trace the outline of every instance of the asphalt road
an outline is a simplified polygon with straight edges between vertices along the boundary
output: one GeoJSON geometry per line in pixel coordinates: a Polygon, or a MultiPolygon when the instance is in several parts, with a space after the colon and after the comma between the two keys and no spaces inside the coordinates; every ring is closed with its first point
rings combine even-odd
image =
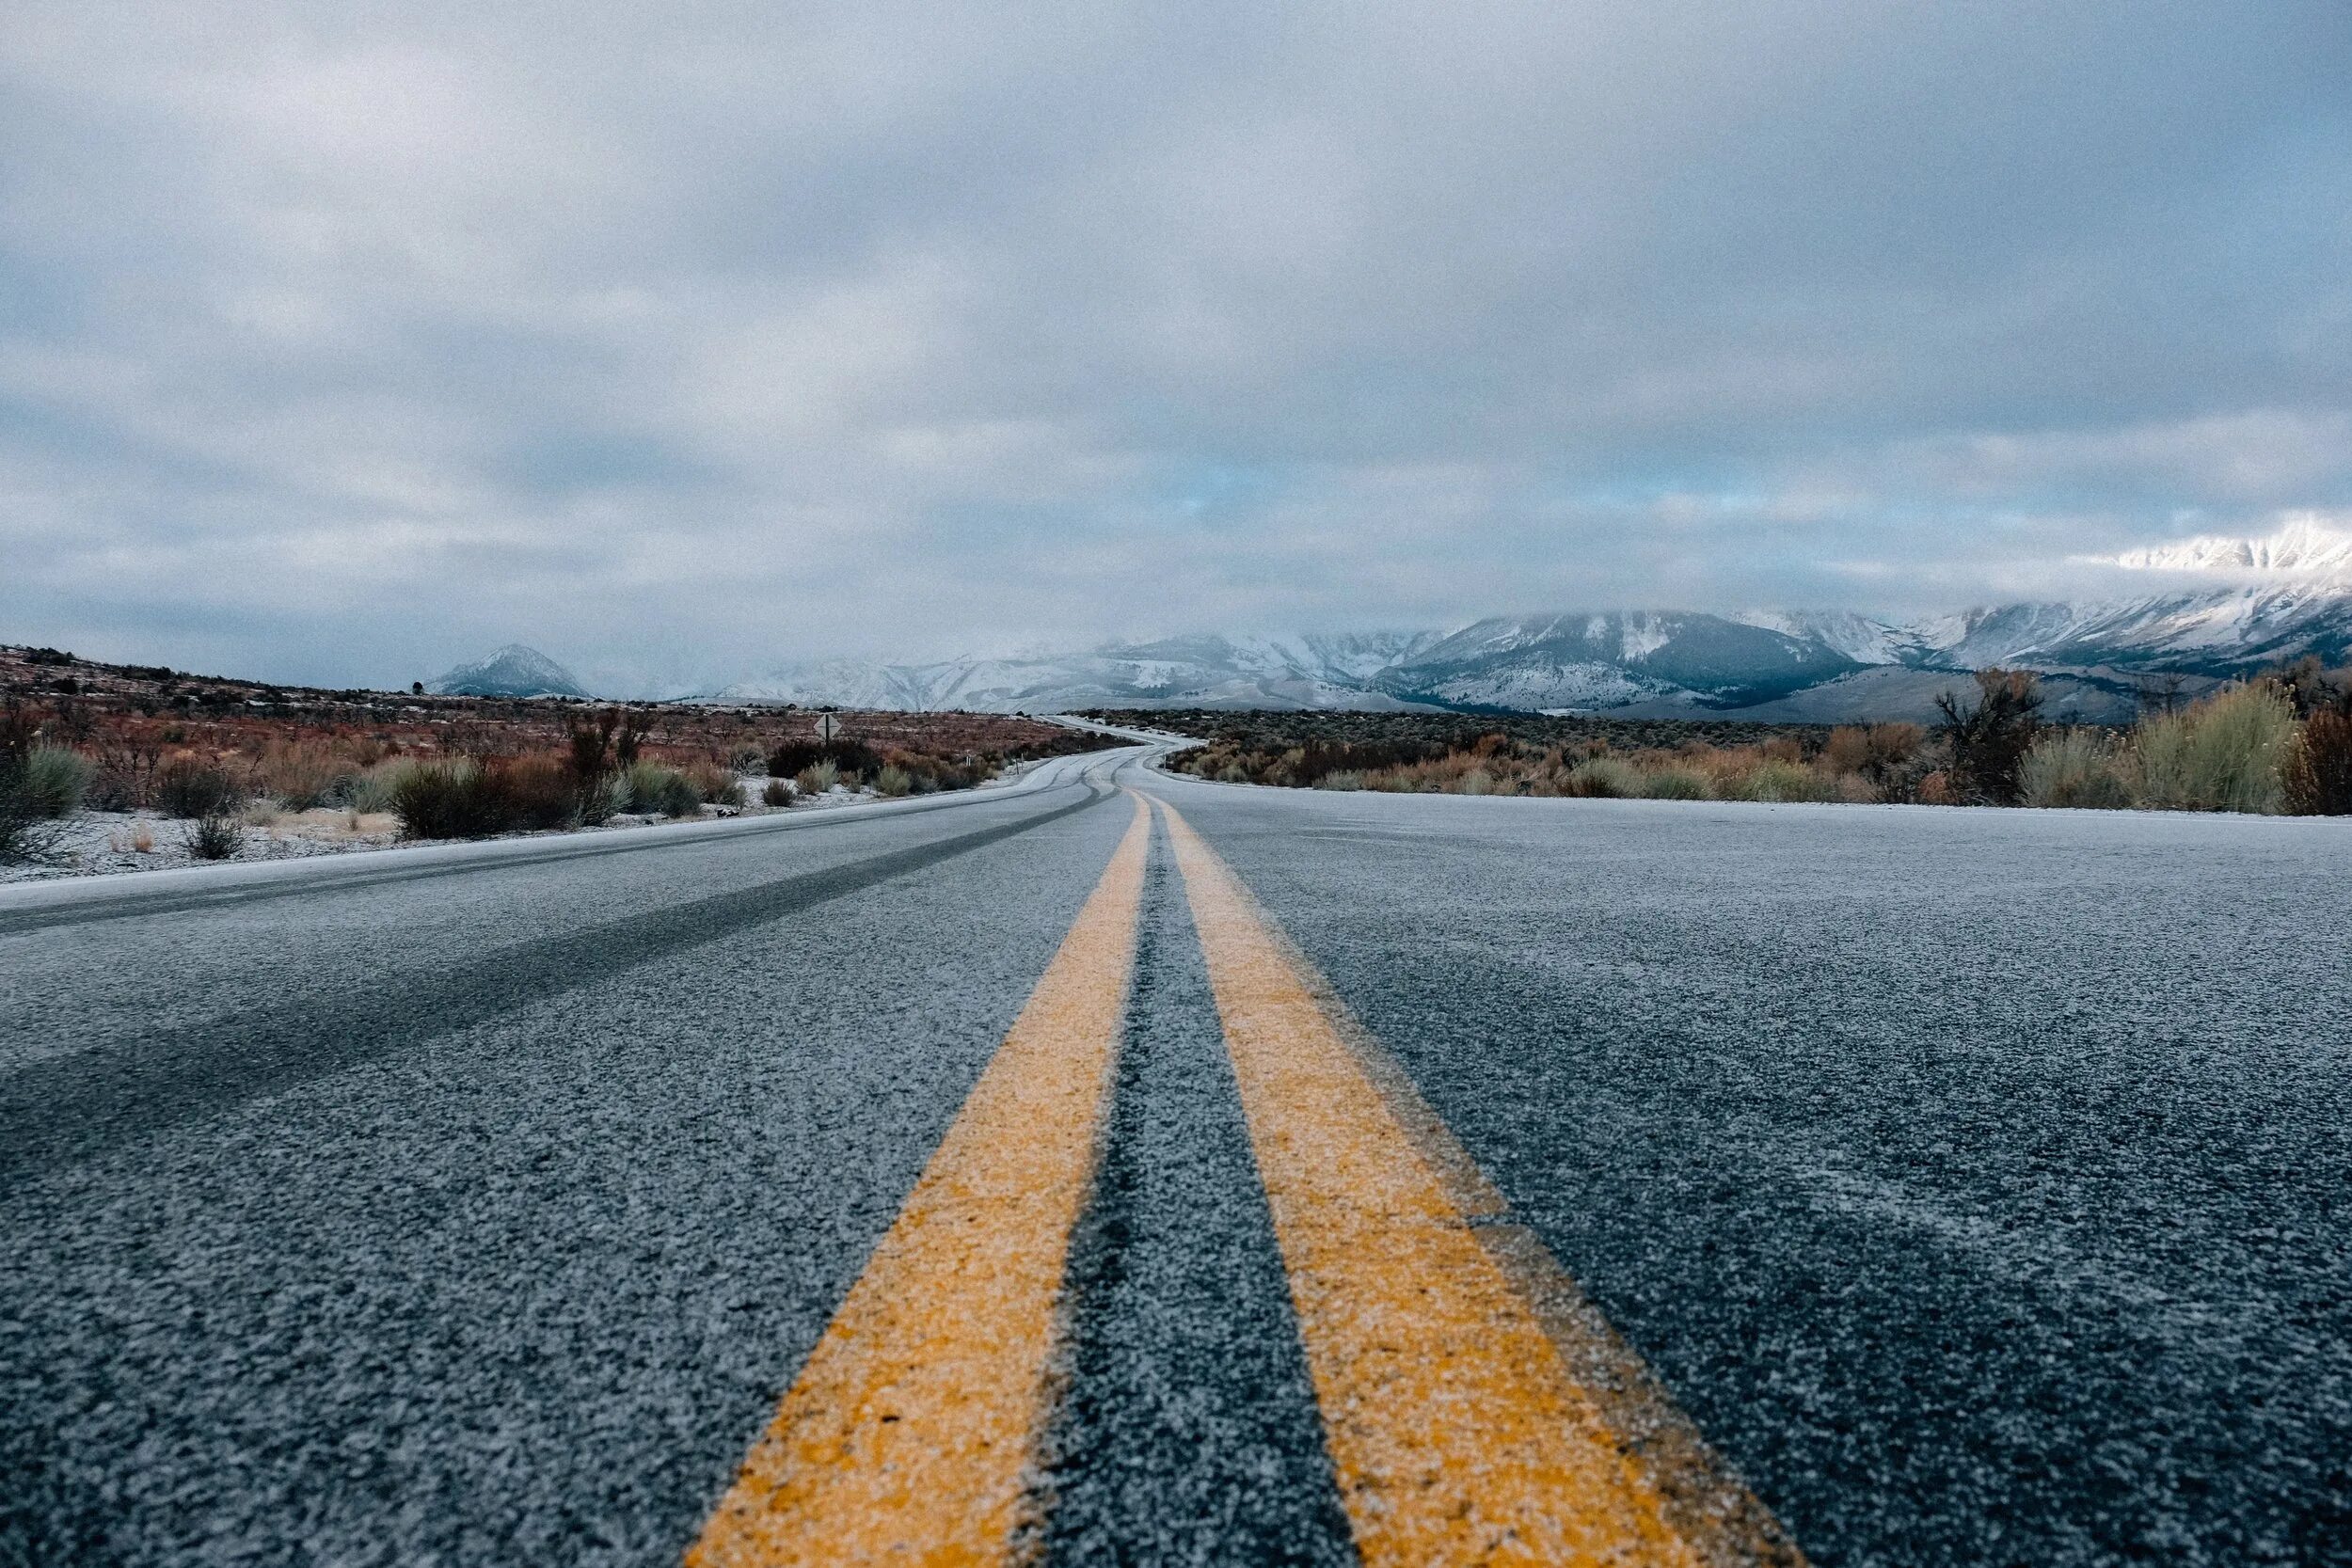
{"type": "MultiPolygon", "coordinates": [[[[1078,760],[1021,793],[764,831],[547,845],[0,899],[0,1563],[669,1563],[692,1545],[926,1170],[1130,833],[1148,833],[1127,1003],[1100,1109],[1099,1161],[1069,1243],[1018,1538],[1054,1562],[1350,1561],[1364,1532],[1359,1463],[1316,1402],[1329,1340],[1265,1182],[1168,822],[1140,829],[1105,760],[1078,760]]],[[[2344,959],[2352,839],[2343,823],[2140,816],[1334,795],[1201,784],[1127,769],[1119,776],[1177,808],[1486,1180],[1506,1221],[1540,1240],[1716,1456],[1817,1564],[2352,1562],[2352,969],[2344,959]]]]}

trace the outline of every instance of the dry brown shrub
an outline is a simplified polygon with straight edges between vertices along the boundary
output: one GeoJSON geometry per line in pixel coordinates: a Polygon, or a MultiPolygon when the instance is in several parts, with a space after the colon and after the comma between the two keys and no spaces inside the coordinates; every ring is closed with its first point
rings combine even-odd
{"type": "Polygon", "coordinates": [[[2305,721],[2284,768],[2284,782],[2289,810],[2297,815],[2352,816],[2352,713],[2338,709],[2323,709],[2312,713],[2305,721]]]}
{"type": "Polygon", "coordinates": [[[1938,768],[1921,778],[1914,793],[1915,803],[1930,805],[1957,805],[1963,803],[1960,795],[1953,787],[1947,772],[1938,768]]]}
{"type": "Polygon", "coordinates": [[[1823,748],[1821,762],[1834,773],[1844,775],[1859,772],[1872,758],[1867,730],[1862,726],[1843,725],[1833,730],[1823,748]]]}
{"type": "Polygon", "coordinates": [[[307,738],[294,738],[270,745],[262,753],[252,769],[261,792],[274,798],[289,810],[307,810],[327,799],[346,780],[361,769],[353,755],[331,742],[307,738]]]}

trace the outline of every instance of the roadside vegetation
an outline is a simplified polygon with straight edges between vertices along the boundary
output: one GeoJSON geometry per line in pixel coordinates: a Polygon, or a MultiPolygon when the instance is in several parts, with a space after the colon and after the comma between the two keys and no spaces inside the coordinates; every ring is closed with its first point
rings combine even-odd
{"type": "Polygon", "coordinates": [[[1168,759],[1170,768],[1222,782],[1327,789],[1597,798],[1947,804],[2352,815],[2352,672],[2325,672],[2309,660],[2182,705],[2150,713],[2126,730],[2047,723],[2032,673],[1996,670],[1978,673],[1973,697],[1945,699],[1937,725],[1774,726],[1447,714],[1103,713],[1105,721],[1175,730],[1207,741],[1168,759]]]}
{"type": "Polygon", "coordinates": [[[101,665],[49,649],[0,648],[0,863],[66,870],[311,852],[412,839],[444,839],[789,809],[864,796],[895,797],[973,786],[1018,764],[1117,743],[1029,718],[968,714],[839,713],[831,743],[817,739],[816,715],[796,708],[668,704],[619,707],[559,699],[512,700],[297,689],[186,675],[159,668],[101,665]]]}

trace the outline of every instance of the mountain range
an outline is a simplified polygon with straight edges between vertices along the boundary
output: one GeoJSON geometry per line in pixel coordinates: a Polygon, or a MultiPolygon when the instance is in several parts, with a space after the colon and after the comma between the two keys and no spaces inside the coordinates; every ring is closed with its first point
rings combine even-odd
{"type": "MultiPolygon", "coordinates": [[[[790,664],[705,689],[609,694],[697,698],[722,703],[1046,712],[1096,707],[1529,710],[1667,717],[1733,716],[1788,721],[1929,718],[1937,693],[1966,684],[1968,672],[1995,665],[2040,670],[2054,715],[2093,721],[2129,719],[2153,687],[2187,694],[2308,653],[2333,666],[2352,660],[2352,534],[2308,518],[2260,540],[2213,537],[2103,559],[2094,564],[2150,579],[2151,592],[2095,602],[2021,602],[1920,619],[1883,619],[1849,612],[1590,611],[1483,619],[1455,629],[1261,637],[1184,636],[1017,657],[894,663],[837,659],[790,664]]],[[[436,682],[436,689],[474,689],[459,681],[575,691],[580,683],[531,650],[513,646],[436,682]]]]}

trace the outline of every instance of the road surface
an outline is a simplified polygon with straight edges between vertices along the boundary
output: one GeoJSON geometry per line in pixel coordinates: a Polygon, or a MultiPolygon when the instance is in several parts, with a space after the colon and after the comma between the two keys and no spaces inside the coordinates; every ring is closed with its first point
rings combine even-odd
{"type": "Polygon", "coordinates": [[[2114,815],[1341,795],[1214,785],[1149,772],[1134,751],[1055,764],[1022,790],[753,831],[552,841],[9,893],[0,913],[0,1563],[739,1563],[877,1560],[907,1545],[977,1562],[2330,1563],[2352,1560],[2352,969],[2344,960],[2352,838],[2342,823],[2114,815]]]}

